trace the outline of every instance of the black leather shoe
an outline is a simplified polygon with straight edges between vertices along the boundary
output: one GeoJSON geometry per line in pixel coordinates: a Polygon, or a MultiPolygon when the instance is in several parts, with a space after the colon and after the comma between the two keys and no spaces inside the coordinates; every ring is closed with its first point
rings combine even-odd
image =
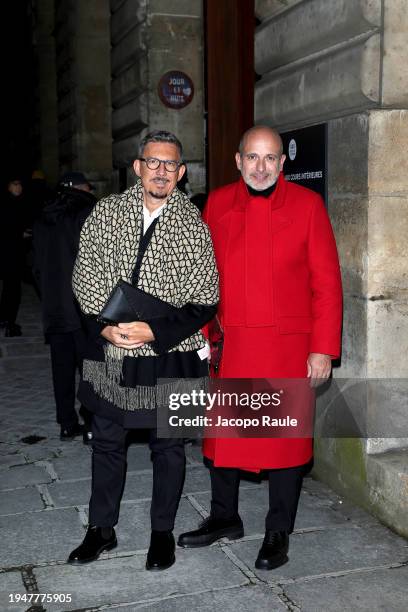
{"type": "Polygon", "coordinates": [[[67,428],[61,427],[60,435],[60,439],[61,441],[65,441],[72,440],[77,436],[83,435],[83,426],[78,423],[76,423],[73,427],[67,428]]]}
{"type": "Polygon", "coordinates": [[[287,555],[289,546],[289,536],[286,531],[282,531],[276,532],[267,530],[265,534],[264,540],[255,563],[255,568],[263,570],[270,570],[275,569],[285,564],[289,560],[287,555]]]}
{"type": "Polygon", "coordinates": [[[81,564],[90,562],[96,560],[103,551],[111,550],[117,546],[117,541],[115,531],[112,527],[111,534],[107,539],[102,536],[102,528],[98,527],[89,527],[81,545],[71,552],[68,559],[68,563],[73,564],[81,564]]]}
{"type": "Polygon", "coordinates": [[[150,545],[147,556],[146,565],[146,570],[165,570],[172,566],[175,562],[175,540],[172,531],[158,531],[152,530],[150,545]]]}
{"type": "Polygon", "coordinates": [[[208,546],[221,538],[226,537],[231,540],[242,538],[244,535],[244,531],[242,521],[240,518],[228,520],[215,519],[210,516],[202,522],[197,530],[192,531],[181,534],[178,539],[178,545],[185,548],[191,548],[208,546]]]}

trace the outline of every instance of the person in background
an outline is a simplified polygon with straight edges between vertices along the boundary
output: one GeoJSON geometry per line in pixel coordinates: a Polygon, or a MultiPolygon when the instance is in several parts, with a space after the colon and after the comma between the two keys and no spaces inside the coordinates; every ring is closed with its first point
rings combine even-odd
{"type": "Polygon", "coordinates": [[[48,184],[44,172],[41,170],[37,169],[32,172],[30,181],[27,187],[27,197],[29,209],[28,213],[31,223],[31,228],[34,223],[41,215],[45,205],[55,196],[55,191],[48,184]]]}
{"type": "Polygon", "coordinates": [[[6,184],[6,189],[2,199],[2,220],[0,232],[0,268],[3,284],[0,302],[0,326],[5,328],[5,337],[13,337],[22,335],[21,327],[16,322],[21,300],[21,283],[23,270],[24,248],[24,232],[26,224],[26,209],[23,182],[20,174],[11,175],[6,184]]]}
{"type": "Polygon", "coordinates": [[[33,260],[34,256],[33,249],[33,241],[32,234],[34,225],[41,216],[45,205],[56,197],[56,191],[50,187],[47,183],[45,175],[42,170],[36,169],[31,173],[31,178],[27,183],[25,192],[26,206],[26,225],[24,235],[24,247],[23,278],[24,282],[33,285],[39,299],[38,287],[33,277],[33,260]]]}
{"type": "Polygon", "coordinates": [[[72,274],[78,249],[81,229],[86,219],[93,209],[96,199],[91,192],[93,188],[82,172],[71,172],[64,175],[59,184],[55,198],[46,205],[33,230],[34,250],[33,274],[40,294],[44,333],[50,345],[54,393],[55,397],[57,422],[60,426],[60,440],[70,440],[83,433],[85,443],[91,440],[90,414],[83,405],[80,409],[80,414],[85,422],[85,428],[81,428],[75,408],[76,392],[76,370],[81,370],[85,335],[82,327],[81,314],[72,290],[72,274]]]}

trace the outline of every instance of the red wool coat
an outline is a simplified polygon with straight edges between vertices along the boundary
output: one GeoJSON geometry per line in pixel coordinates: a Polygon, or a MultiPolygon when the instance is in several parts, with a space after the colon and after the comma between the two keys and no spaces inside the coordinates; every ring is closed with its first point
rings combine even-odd
{"type": "MultiPolygon", "coordinates": [[[[224,333],[224,348],[218,376],[226,378],[301,378],[306,376],[308,355],[312,352],[338,357],[340,353],[342,310],[341,280],[336,245],[329,219],[321,197],[312,191],[285,180],[281,172],[275,191],[269,198],[251,197],[242,178],[237,182],[215,190],[210,194],[204,213],[204,219],[210,227],[220,276],[220,304],[218,314],[224,333]]],[[[262,469],[292,467],[306,463],[312,458],[312,440],[308,438],[284,439],[280,438],[232,439],[204,439],[203,453],[219,467],[237,467],[254,471],[262,469]]]]}

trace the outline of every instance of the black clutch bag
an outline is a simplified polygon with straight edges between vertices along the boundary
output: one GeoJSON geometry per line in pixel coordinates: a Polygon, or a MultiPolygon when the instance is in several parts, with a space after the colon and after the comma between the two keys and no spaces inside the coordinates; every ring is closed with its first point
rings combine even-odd
{"type": "Polygon", "coordinates": [[[127,323],[137,321],[145,321],[171,315],[179,309],[170,304],[120,279],[113,289],[105,305],[97,318],[99,322],[109,325],[116,325],[119,323],[127,323]]]}

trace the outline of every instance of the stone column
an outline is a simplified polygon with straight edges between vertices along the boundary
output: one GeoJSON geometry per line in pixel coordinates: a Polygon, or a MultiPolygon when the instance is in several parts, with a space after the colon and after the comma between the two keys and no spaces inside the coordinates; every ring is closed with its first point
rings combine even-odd
{"type": "Polygon", "coordinates": [[[112,71],[113,131],[113,159],[115,168],[128,170],[127,184],[133,182],[134,176],[131,165],[136,156],[139,140],[151,129],[165,129],[176,134],[183,144],[190,185],[194,193],[205,189],[203,77],[203,21],[201,0],[143,0],[136,3],[132,0],[111,0],[112,71]],[[194,84],[194,97],[189,105],[179,110],[167,108],[161,101],[158,94],[158,84],[162,75],[171,70],[179,70],[189,74],[194,84]]]}
{"type": "Polygon", "coordinates": [[[61,172],[69,170],[81,170],[96,185],[98,196],[110,192],[112,163],[110,73],[110,23],[109,0],[90,0],[72,3],[66,0],[56,3],[56,31],[58,78],[58,103],[59,125],[60,159],[61,172]]]}
{"type": "Polygon", "coordinates": [[[57,114],[56,56],[55,49],[55,40],[53,35],[54,25],[54,0],[37,0],[35,7],[35,46],[37,65],[38,99],[38,121],[39,157],[36,164],[45,174],[47,181],[51,184],[55,184],[58,179],[59,170],[58,161],[57,114]]]}
{"type": "MultiPolygon", "coordinates": [[[[408,227],[408,165],[406,152],[408,143],[408,16],[404,0],[288,0],[257,0],[256,9],[262,21],[256,33],[255,52],[256,71],[262,75],[255,92],[255,113],[257,122],[266,122],[283,131],[322,122],[328,122],[328,152],[329,210],[339,249],[344,287],[344,328],[341,367],[335,371],[335,377],[388,378],[408,377],[408,305],[407,231],[408,227]]],[[[386,410],[389,437],[377,439],[316,439],[315,444],[315,474],[343,493],[364,505],[401,533],[408,534],[407,502],[408,458],[408,439],[396,435],[408,421],[406,396],[402,396],[397,392],[368,393],[366,407],[369,415],[381,420],[386,410]]]]}

